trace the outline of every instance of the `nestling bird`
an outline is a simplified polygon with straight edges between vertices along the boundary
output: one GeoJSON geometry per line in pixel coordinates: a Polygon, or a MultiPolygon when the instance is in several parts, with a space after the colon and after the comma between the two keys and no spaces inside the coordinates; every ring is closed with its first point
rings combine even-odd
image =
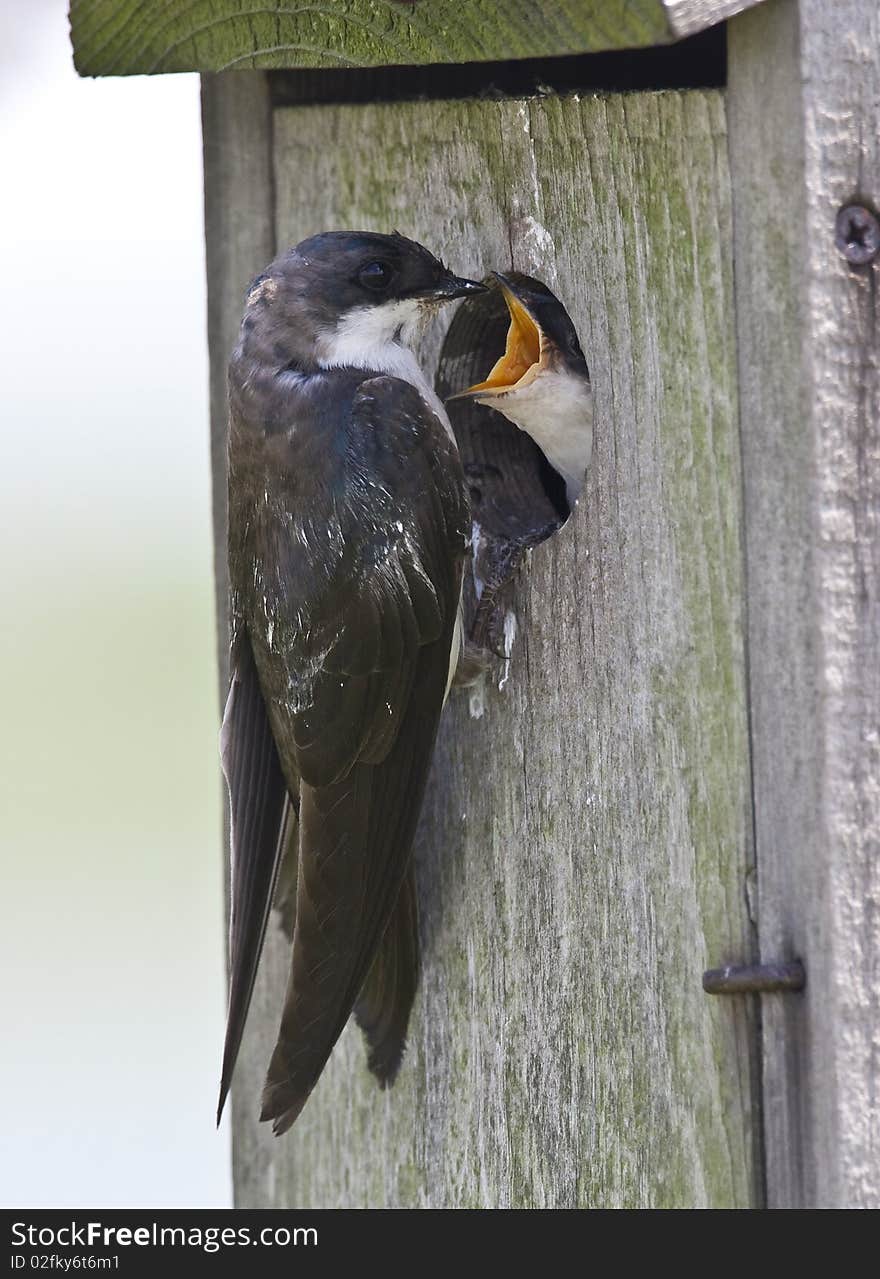
{"type": "Polygon", "coordinates": [[[474,530],[473,582],[475,594],[470,633],[477,646],[498,650],[498,635],[509,606],[503,602],[504,591],[527,550],[545,540],[563,526],[578,498],[591,457],[593,432],[592,392],[588,368],[573,324],[561,301],[541,281],[514,271],[504,275],[492,273],[497,290],[466,307],[455,317],[445,344],[439,381],[447,400],[470,487],[474,530]],[[484,380],[451,396],[451,380],[476,374],[485,351],[496,349],[503,339],[506,347],[484,380]]]}
{"type": "Polygon", "coordinates": [[[462,568],[470,527],[466,484],[446,412],[425,378],[410,345],[419,322],[441,304],[479,292],[483,285],[455,276],[422,246],[397,234],[334,232],[314,236],[278,258],[252,283],[229,373],[229,567],[231,591],[231,683],[220,742],[231,807],[232,891],[230,1000],[219,1109],[228,1094],[285,845],[295,859],[295,919],[289,981],[260,1113],[281,1134],[297,1119],[353,1009],[368,1039],[370,1067],[383,1085],[393,1081],[400,1063],[417,976],[418,944],[411,850],[439,720],[455,663],[462,568]]]}
{"type": "Polygon", "coordinates": [[[486,378],[450,399],[471,398],[500,412],[535,441],[564,482],[569,509],[575,505],[591,458],[593,430],[592,390],[587,365],[570,317],[558,298],[542,282],[515,272],[508,275],[492,272],[506,302],[510,318],[505,350],[486,378]]]}

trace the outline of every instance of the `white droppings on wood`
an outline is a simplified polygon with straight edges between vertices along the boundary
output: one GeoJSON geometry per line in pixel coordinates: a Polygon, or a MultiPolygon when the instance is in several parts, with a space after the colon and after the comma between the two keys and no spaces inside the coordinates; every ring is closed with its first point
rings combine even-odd
{"type": "Polygon", "coordinates": [[[508,681],[510,673],[511,658],[517,627],[516,616],[512,610],[508,610],[505,615],[503,626],[503,650],[504,657],[503,670],[498,682],[499,692],[503,690],[508,681]]]}
{"type": "Polygon", "coordinates": [[[548,230],[532,214],[527,214],[522,217],[521,230],[525,240],[531,245],[534,256],[540,261],[547,255],[553,254],[554,250],[553,239],[548,230]]]}
{"type": "Polygon", "coordinates": [[[469,688],[468,693],[469,714],[472,719],[481,719],[485,711],[486,701],[486,675],[482,672],[476,679],[473,685],[469,688]]]}
{"type": "Polygon", "coordinates": [[[482,544],[482,537],[481,528],[478,522],[474,520],[472,524],[471,546],[472,562],[472,577],[476,599],[479,604],[485,584],[480,574],[479,569],[480,562],[479,557],[482,544]]]}

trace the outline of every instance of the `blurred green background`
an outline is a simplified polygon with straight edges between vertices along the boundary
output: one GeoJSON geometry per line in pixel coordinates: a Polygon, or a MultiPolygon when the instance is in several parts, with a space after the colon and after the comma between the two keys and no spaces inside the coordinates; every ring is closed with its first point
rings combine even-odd
{"type": "Polygon", "coordinates": [[[224,1007],[221,840],[211,563],[201,158],[197,76],[80,82],[72,68],[64,0],[0,0],[0,152],[5,180],[0,242],[2,386],[0,488],[0,695],[0,832],[4,886],[0,987],[5,1029],[0,1078],[0,1206],[224,1206],[230,1202],[228,1134],[213,1125],[224,1007]]]}

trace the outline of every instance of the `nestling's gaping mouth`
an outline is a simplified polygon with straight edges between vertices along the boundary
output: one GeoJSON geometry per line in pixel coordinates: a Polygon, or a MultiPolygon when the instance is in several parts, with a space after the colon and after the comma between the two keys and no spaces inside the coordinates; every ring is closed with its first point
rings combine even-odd
{"type": "Polygon", "coordinates": [[[510,318],[504,354],[498,359],[485,380],[449,398],[479,397],[482,392],[494,396],[528,385],[544,365],[547,352],[545,337],[532,315],[515,294],[509,282],[501,274],[493,272],[505,300],[510,318]]]}

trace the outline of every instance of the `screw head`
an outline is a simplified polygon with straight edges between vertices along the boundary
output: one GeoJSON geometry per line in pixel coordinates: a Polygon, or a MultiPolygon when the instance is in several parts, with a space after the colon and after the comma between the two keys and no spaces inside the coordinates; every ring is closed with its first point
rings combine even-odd
{"type": "Polygon", "coordinates": [[[835,225],[835,244],[842,255],[851,265],[864,265],[870,263],[880,252],[880,221],[875,213],[861,205],[848,205],[841,208],[838,212],[835,225]]]}

